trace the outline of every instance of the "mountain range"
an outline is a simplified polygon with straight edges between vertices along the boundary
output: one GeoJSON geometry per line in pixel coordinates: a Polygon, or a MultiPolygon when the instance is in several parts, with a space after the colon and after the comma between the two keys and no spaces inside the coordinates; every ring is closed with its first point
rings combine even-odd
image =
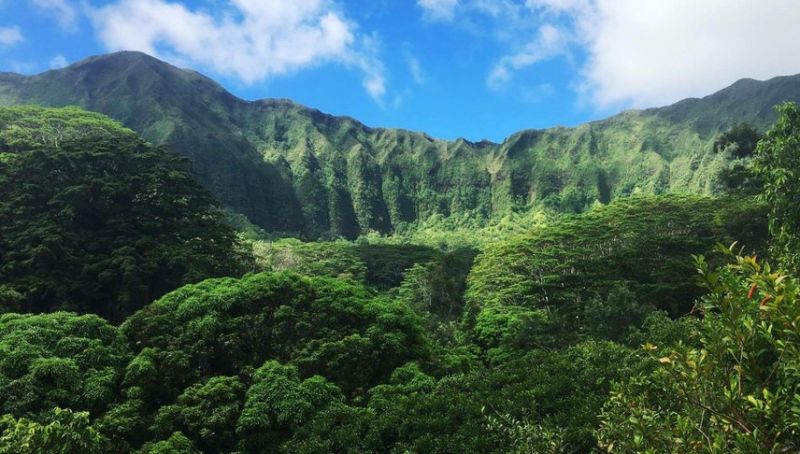
{"type": "Polygon", "coordinates": [[[140,52],[120,52],[84,60],[65,68],[31,76],[0,72],[0,105],[35,104],[52,107],[75,105],[107,115],[141,134],[147,140],[190,158],[196,178],[225,206],[267,231],[310,238],[353,237],[371,231],[389,233],[438,217],[454,218],[461,222],[481,222],[507,213],[543,207],[574,213],[625,195],[672,193],[716,194],[722,190],[719,175],[738,158],[713,149],[714,140],[723,132],[744,121],[763,131],[775,120],[774,105],[784,101],[800,101],[800,74],[763,81],[744,79],[708,97],[687,99],[666,107],[626,111],[612,117],[571,128],[562,127],[516,132],[501,143],[439,140],[420,132],[369,127],[351,118],[332,116],[290,101],[275,99],[248,101],[237,98],[214,81],[194,71],[178,68],[140,52]]]}

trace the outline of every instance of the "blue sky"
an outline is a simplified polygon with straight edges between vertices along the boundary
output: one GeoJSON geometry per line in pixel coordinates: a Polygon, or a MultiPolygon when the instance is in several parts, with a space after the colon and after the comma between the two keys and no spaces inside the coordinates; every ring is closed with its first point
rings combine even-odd
{"type": "Polygon", "coordinates": [[[576,124],[610,115],[625,108],[664,105],[686,97],[706,95],[746,76],[761,79],[800,72],[800,2],[789,0],[397,0],[0,0],[0,70],[31,74],[63,66],[89,56],[122,49],[145,51],[178,65],[203,72],[243,99],[288,98],[332,114],[349,115],[371,126],[399,127],[426,132],[434,137],[500,140],[520,129],[576,124]]]}

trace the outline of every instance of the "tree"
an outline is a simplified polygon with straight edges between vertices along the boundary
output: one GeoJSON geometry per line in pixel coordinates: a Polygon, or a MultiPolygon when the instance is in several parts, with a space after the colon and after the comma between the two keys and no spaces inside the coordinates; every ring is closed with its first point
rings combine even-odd
{"type": "Polygon", "coordinates": [[[0,314],[6,312],[19,312],[24,302],[24,296],[7,285],[0,285],[0,314]]]}
{"type": "Polygon", "coordinates": [[[282,365],[275,361],[267,361],[255,372],[252,385],[247,391],[246,400],[235,430],[240,438],[240,445],[246,452],[265,451],[267,446],[277,446],[288,439],[297,429],[311,420],[317,414],[333,403],[342,402],[344,397],[338,387],[318,375],[302,380],[296,367],[282,365]]]}
{"type": "Polygon", "coordinates": [[[762,136],[759,132],[747,123],[740,123],[724,133],[714,142],[713,147],[715,152],[721,152],[725,151],[731,153],[732,156],[739,158],[750,157],[755,153],[757,145],[762,136]]]}
{"type": "Polygon", "coordinates": [[[183,284],[208,277],[241,273],[236,234],[227,224],[208,193],[190,178],[188,161],[161,149],[152,147],[130,131],[101,116],[74,109],[28,108],[0,108],[0,136],[4,137],[5,147],[0,153],[0,280],[26,298],[21,310],[35,312],[65,309],[97,313],[117,321],[155,298],[183,284]]]}
{"type": "Polygon", "coordinates": [[[202,451],[197,450],[190,439],[180,432],[175,432],[168,437],[170,438],[153,443],[147,443],[142,447],[141,452],[143,454],[175,454],[179,453],[184,454],[200,454],[202,451]]]}
{"type": "Polygon", "coordinates": [[[70,313],[48,314],[0,314],[0,412],[19,416],[42,413],[56,406],[81,411],[87,410],[96,415],[105,411],[115,398],[120,382],[122,369],[130,358],[130,354],[119,333],[118,328],[97,316],[89,315],[78,316],[70,313]]]}
{"type": "Polygon", "coordinates": [[[157,435],[166,436],[179,432],[186,434],[205,452],[231,452],[236,446],[235,426],[240,413],[245,389],[238,377],[214,377],[203,383],[196,383],[187,388],[178,398],[176,403],[162,407],[155,416],[153,430],[157,435]]]}
{"type": "Polygon", "coordinates": [[[719,174],[720,181],[727,192],[736,193],[744,195],[755,195],[761,191],[763,184],[762,179],[754,171],[752,163],[757,146],[762,137],[761,133],[746,123],[740,123],[718,137],[713,146],[715,153],[726,153],[733,159],[726,162],[726,166],[719,174]]]}
{"type": "Polygon", "coordinates": [[[443,253],[427,262],[415,264],[405,271],[402,282],[398,290],[398,298],[412,307],[419,314],[426,319],[429,331],[442,340],[452,337],[450,331],[463,314],[466,281],[476,253],[474,249],[460,248],[455,250],[443,253]]]}
{"type": "Polygon", "coordinates": [[[586,337],[598,339],[608,339],[620,342],[626,338],[632,328],[639,327],[652,311],[653,307],[637,301],[634,294],[623,284],[610,289],[606,297],[595,297],[588,300],[583,309],[582,317],[586,337]]]}
{"type": "Polygon", "coordinates": [[[756,159],[756,171],[764,180],[764,189],[761,195],[770,208],[769,219],[769,226],[772,237],[772,251],[783,266],[792,271],[800,271],[800,212],[797,208],[797,204],[800,199],[800,106],[794,103],[785,103],[777,107],[778,119],[758,144],[756,159]]]}
{"type": "Polygon", "coordinates": [[[278,272],[283,271],[290,271],[309,276],[325,276],[351,279],[363,283],[366,270],[365,265],[358,256],[352,243],[343,240],[326,242],[304,242],[294,239],[283,239],[275,242],[257,241],[253,243],[253,252],[257,266],[262,271],[278,272]]]}
{"type": "Polygon", "coordinates": [[[211,279],[173,291],[128,318],[121,329],[139,354],[128,366],[126,384],[142,388],[149,398],[159,402],[172,400],[191,383],[215,376],[239,374],[242,370],[261,366],[269,358],[296,366],[304,377],[320,374],[341,387],[345,393],[363,392],[390,374],[395,367],[409,360],[428,357],[428,346],[420,318],[407,306],[384,298],[355,283],[328,278],[309,278],[290,273],[259,273],[237,279],[227,278],[211,279]]]}

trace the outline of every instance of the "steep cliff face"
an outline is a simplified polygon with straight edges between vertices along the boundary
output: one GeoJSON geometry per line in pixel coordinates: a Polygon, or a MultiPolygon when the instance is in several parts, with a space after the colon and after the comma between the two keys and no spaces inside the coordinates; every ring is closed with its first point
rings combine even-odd
{"type": "Polygon", "coordinates": [[[213,81],[193,71],[182,70],[141,53],[123,52],[88,59],[66,68],[29,77],[0,73],[0,104],[78,105],[113,117],[154,143],[162,144],[192,160],[197,178],[219,201],[268,231],[298,234],[312,238],[339,236],[351,238],[370,229],[385,233],[434,215],[481,219],[542,205],[566,211],[581,211],[592,204],[635,193],[689,192],[708,195],[719,190],[716,175],[731,162],[730,156],[712,151],[715,136],[742,121],[763,129],[775,119],[772,107],[781,101],[800,101],[800,76],[783,77],[764,82],[743,80],[709,97],[685,100],[664,108],[625,112],[611,118],[573,128],[522,131],[500,143],[434,140],[425,134],[402,130],[370,128],[350,118],[330,116],[285,100],[245,101],[235,97],[213,81]]]}

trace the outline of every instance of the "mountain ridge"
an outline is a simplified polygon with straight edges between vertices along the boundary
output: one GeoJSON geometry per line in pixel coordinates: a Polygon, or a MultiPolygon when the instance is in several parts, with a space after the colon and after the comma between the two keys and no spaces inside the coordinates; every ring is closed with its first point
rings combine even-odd
{"type": "Polygon", "coordinates": [[[572,127],[522,130],[507,137],[502,142],[436,139],[424,133],[398,128],[370,127],[351,117],[331,115],[286,99],[243,100],[227,91],[218,83],[196,71],[179,68],[139,52],[120,52],[87,58],[66,68],[29,76],[0,73],[0,104],[76,105],[108,115],[141,134],[148,141],[165,146],[193,161],[196,178],[223,204],[268,231],[312,238],[343,237],[352,238],[369,231],[384,233],[410,228],[437,216],[478,224],[496,216],[541,206],[573,212],[626,195],[677,192],[712,194],[720,191],[718,176],[731,162],[731,157],[713,151],[713,138],[738,123],[747,122],[763,130],[776,118],[771,108],[780,101],[800,101],[800,76],[783,76],[763,82],[743,80],[704,98],[689,98],[665,107],[625,111],[613,116],[572,127]]]}
{"type": "Polygon", "coordinates": [[[73,63],[61,69],[55,69],[32,75],[27,75],[11,72],[0,72],[0,76],[9,75],[21,78],[34,77],[75,67],[79,67],[93,62],[127,56],[146,60],[171,67],[175,69],[198,77],[212,84],[222,92],[245,104],[259,103],[280,105],[285,104],[303,109],[336,119],[352,121],[369,130],[393,130],[403,132],[423,134],[436,141],[455,142],[462,140],[471,144],[477,144],[485,142],[499,146],[513,136],[522,133],[556,129],[575,129],[583,125],[606,121],[610,118],[630,112],[656,112],[662,110],[709,99],[745,84],[752,86],[786,80],[795,80],[800,78],[800,74],[777,76],[762,80],[748,77],[739,78],[728,86],[708,95],[697,97],[687,97],[666,105],[642,108],[625,109],[609,117],[592,120],[572,126],[556,124],[542,128],[526,128],[513,132],[499,141],[487,139],[473,140],[464,136],[460,136],[450,139],[435,137],[424,131],[419,131],[406,128],[389,126],[375,126],[369,125],[350,115],[329,113],[313,107],[300,103],[289,98],[268,98],[247,99],[234,94],[213,79],[196,70],[182,67],[168,63],[141,51],[122,50],[109,53],[91,56],[73,63]]]}

